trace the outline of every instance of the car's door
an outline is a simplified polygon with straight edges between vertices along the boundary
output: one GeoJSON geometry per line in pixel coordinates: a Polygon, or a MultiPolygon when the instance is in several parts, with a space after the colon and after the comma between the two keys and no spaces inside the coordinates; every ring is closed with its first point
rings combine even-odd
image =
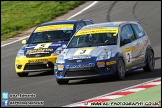
{"type": "Polygon", "coordinates": [[[139,26],[141,25],[135,24],[131,24],[132,27],[136,36],[137,40],[138,42],[139,40],[139,46],[138,51],[139,49],[138,54],[137,62],[139,63],[143,63],[144,61],[146,49],[146,46],[148,42],[148,39],[145,33],[141,27],[139,26]]]}
{"type": "Polygon", "coordinates": [[[132,66],[136,65],[136,59],[138,52],[137,54],[135,47],[133,46],[138,46],[139,42],[137,41],[134,33],[130,24],[125,24],[127,25],[122,26],[121,30],[120,39],[120,46],[122,50],[124,58],[124,60],[126,64],[126,68],[132,67],[132,66]]]}

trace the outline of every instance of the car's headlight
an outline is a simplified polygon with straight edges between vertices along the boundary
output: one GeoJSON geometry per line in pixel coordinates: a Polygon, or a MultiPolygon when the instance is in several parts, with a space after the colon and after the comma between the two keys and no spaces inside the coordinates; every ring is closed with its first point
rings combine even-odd
{"type": "Polygon", "coordinates": [[[111,51],[106,51],[102,52],[98,55],[97,60],[102,60],[109,59],[111,56],[111,51]]]}
{"type": "Polygon", "coordinates": [[[61,53],[62,49],[60,46],[59,48],[57,48],[55,52],[54,53],[54,54],[59,55],[61,53]]]}
{"type": "Polygon", "coordinates": [[[64,63],[64,56],[63,55],[59,55],[56,61],[58,63],[64,63]]]}
{"type": "Polygon", "coordinates": [[[19,58],[23,58],[24,56],[24,50],[19,50],[17,54],[18,59],[19,58]]]}

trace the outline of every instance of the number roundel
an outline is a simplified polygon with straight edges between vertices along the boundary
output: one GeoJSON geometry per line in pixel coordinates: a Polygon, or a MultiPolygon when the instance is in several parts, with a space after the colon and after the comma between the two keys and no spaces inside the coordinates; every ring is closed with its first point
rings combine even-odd
{"type": "Polygon", "coordinates": [[[127,53],[128,58],[128,62],[130,62],[130,53],[127,53]]]}
{"type": "Polygon", "coordinates": [[[48,48],[52,43],[43,43],[39,44],[37,46],[36,45],[34,49],[44,48],[48,48]]]}
{"type": "Polygon", "coordinates": [[[130,47],[129,47],[125,49],[125,54],[126,60],[126,64],[131,64],[132,60],[131,62],[131,51],[130,47]]]}

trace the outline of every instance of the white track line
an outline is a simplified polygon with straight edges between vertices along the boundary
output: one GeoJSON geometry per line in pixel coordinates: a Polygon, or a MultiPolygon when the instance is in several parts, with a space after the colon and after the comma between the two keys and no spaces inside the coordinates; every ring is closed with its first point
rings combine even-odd
{"type": "Polygon", "coordinates": [[[24,39],[30,36],[26,36],[26,37],[21,38],[17,40],[13,41],[12,42],[1,45],[1,47],[3,47],[9,45],[13,43],[15,43],[24,39]]]}
{"type": "Polygon", "coordinates": [[[79,12],[75,14],[67,19],[68,20],[80,14],[94,5],[99,1],[94,1],[93,3],[85,8],[79,12]]]}
{"type": "MultiPolygon", "coordinates": [[[[92,4],[83,9],[79,12],[75,14],[67,19],[68,20],[80,14],[94,5],[99,1],[94,1],[92,4]]],[[[3,47],[9,45],[13,43],[15,43],[29,37],[30,36],[26,36],[26,37],[18,39],[18,40],[10,42],[11,43],[4,44],[0,46],[3,47]]]]}
{"type": "Polygon", "coordinates": [[[98,96],[88,99],[78,102],[67,105],[61,107],[70,107],[75,106],[81,103],[82,102],[88,101],[89,100],[101,98],[106,96],[110,94],[117,93],[115,92],[120,92],[130,89],[139,85],[143,85],[153,81],[156,80],[158,80],[162,78],[160,77],[155,79],[154,79],[146,82],[135,85],[122,89],[116,91],[106,94],[98,96]]]}

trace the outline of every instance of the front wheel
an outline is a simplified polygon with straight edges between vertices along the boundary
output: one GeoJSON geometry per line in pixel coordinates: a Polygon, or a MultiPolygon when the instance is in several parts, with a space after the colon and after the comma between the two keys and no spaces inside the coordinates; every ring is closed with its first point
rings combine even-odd
{"type": "Polygon", "coordinates": [[[117,79],[123,80],[125,77],[125,75],[126,71],[124,62],[122,58],[119,58],[116,65],[116,75],[117,79]]]}
{"type": "Polygon", "coordinates": [[[28,76],[28,73],[18,73],[16,74],[20,77],[24,77],[28,76]]]}
{"type": "Polygon", "coordinates": [[[61,85],[64,84],[68,84],[69,80],[57,80],[57,83],[61,85]]]}
{"type": "Polygon", "coordinates": [[[145,72],[149,72],[154,70],[155,64],[154,55],[152,50],[149,50],[147,54],[146,60],[146,64],[144,68],[143,69],[145,72]]]}

